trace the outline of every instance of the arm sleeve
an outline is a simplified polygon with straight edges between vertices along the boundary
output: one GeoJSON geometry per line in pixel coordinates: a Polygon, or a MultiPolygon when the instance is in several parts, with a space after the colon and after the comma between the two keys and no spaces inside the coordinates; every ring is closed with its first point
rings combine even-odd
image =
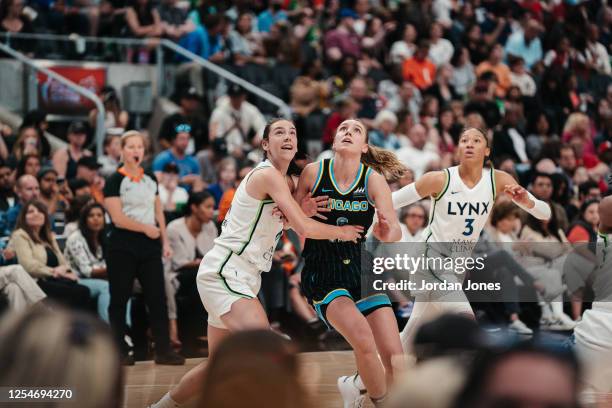
{"type": "Polygon", "coordinates": [[[422,198],[419,194],[416,189],[415,183],[414,182],[392,193],[392,197],[393,205],[394,209],[398,209],[419,201],[422,198]]]}
{"type": "Polygon", "coordinates": [[[513,200],[516,205],[536,218],[542,220],[546,220],[550,219],[551,215],[551,208],[549,204],[543,201],[536,198],[528,191],[528,196],[536,205],[532,208],[528,208],[520,204],[513,200]]]}

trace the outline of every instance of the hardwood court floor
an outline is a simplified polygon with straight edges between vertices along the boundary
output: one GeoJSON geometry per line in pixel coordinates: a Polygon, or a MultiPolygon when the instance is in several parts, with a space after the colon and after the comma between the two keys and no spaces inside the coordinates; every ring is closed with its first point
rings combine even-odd
{"type": "MultiPolygon", "coordinates": [[[[345,375],[355,372],[354,358],[351,351],[334,351],[326,352],[301,353],[300,358],[302,362],[303,370],[302,376],[304,385],[311,391],[311,395],[315,396],[315,406],[323,408],[336,408],[342,406],[341,399],[336,386],[336,380],[341,375],[345,375]]],[[[187,371],[199,363],[203,359],[188,359],[185,366],[158,366],[151,362],[139,362],[134,366],[126,368],[126,385],[124,399],[124,408],[144,408],[156,401],[168,391],[172,385],[176,384],[187,371]]]]}
{"type": "MultiPolygon", "coordinates": [[[[336,380],[341,375],[345,375],[355,372],[354,358],[351,351],[330,351],[328,352],[319,352],[303,353],[299,354],[302,364],[302,382],[314,397],[314,405],[318,408],[337,408],[343,406],[336,385],[336,380]]],[[[185,373],[204,359],[188,359],[185,366],[157,366],[152,361],[140,362],[131,367],[126,367],[126,383],[123,408],[144,408],[156,401],[168,391],[172,385],[176,384],[185,373]]],[[[599,403],[588,403],[583,406],[589,408],[612,408],[612,394],[600,395],[595,398],[599,403]]],[[[368,401],[366,406],[371,407],[368,401]]]]}

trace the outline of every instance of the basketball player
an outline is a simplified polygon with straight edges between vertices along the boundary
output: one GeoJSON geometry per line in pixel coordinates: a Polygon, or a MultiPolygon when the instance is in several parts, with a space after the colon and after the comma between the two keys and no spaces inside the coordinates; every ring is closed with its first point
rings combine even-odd
{"type": "MultiPolygon", "coordinates": [[[[220,342],[233,331],[256,329],[269,329],[269,323],[264,309],[257,298],[261,282],[261,271],[270,271],[274,250],[284,228],[280,218],[273,214],[273,208],[277,206],[296,232],[307,237],[319,239],[333,239],[343,241],[357,241],[365,229],[361,226],[345,225],[341,226],[327,225],[307,218],[293,198],[286,179],[287,171],[297,151],[296,129],[292,122],[279,118],[268,123],[264,130],[262,145],[267,158],[248,174],[237,189],[230,208],[222,225],[221,235],[215,240],[215,245],[203,258],[197,276],[197,285],[203,303],[208,313],[208,337],[209,355],[213,356],[220,342]]],[[[204,381],[204,362],[185,375],[177,386],[164,396],[153,408],[174,407],[184,404],[197,395],[204,381]]]]}
{"type": "MultiPolygon", "coordinates": [[[[551,210],[548,204],[536,198],[519,184],[508,173],[483,166],[491,153],[485,131],[475,128],[467,128],[462,133],[458,143],[459,165],[440,171],[428,172],[415,182],[406,186],[392,194],[394,208],[398,209],[416,202],[425,197],[431,197],[432,202],[428,226],[423,233],[427,257],[441,257],[445,258],[470,255],[490,214],[496,195],[503,192],[510,196],[515,204],[538,219],[545,220],[550,218],[551,210]]],[[[472,309],[463,291],[433,291],[419,290],[422,282],[461,282],[463,277],[452,270],[440,271],[425,269],[414,274],[417,290],[410,292],[415,298],[415,305],[408,322],[400,334],[402,346],[405,353],[412,354],[412,345],[415,334],[421,325],[445,313],[455,313],[474,317],[472,309]]],[[[363,387],[360,379],[357,375],[354,381],[347,380],[353,387],[352,391],[343,394],[346,407],[359,406],[363,387]]],[[[340,377],[339,381],[344,381],[348,377],[340,377]]]]}
{"type": "Polygon", "coordinates": [[[593,289],[595,296],[592,308],[584,313],[581,320],[575,328],[573,338],[578,356],[585,364],[585,391],[592,393],[612,393],[612,241],[612,196],[607,196],[599,204],[600,223],[598,236],[597,251],[598,266],[593,281],[593,289]]]}
{"type": "MultiPolygon", "coordinates": [[[[313,305],[321,320],[338,331],[351,345],[354,351],[357,366],[369,395],[375,406],[379,405],[385,397],[387,384],[392,380],[392,357],[401,355],[402,351],[396,322],[389,299],[385,293],[363,298],[361,288],[361,242],[340,242],[333,240],[308,238],[303,253],[305,264],[302,271],[301,284],[303,292],[313,305]]],[[[378,213],[378,223],[374,224],[373,233],[382,242],[392,242],[401,239],[401,232],[396,213],[393,208],[390,189],[383,174],[391,175],[399,178],[405,169],[393,154],[368,145],[366,128],[361,121],[350,119],[340,123],[333,142],[334,157],[306,166],[299,180],[296,201],[300,202],[309,192],[314,197],[328,196],[330,211],[326,213],[325,223],[331,225],[360,225],[367,231],[372,223],[375,209],[378,213]]],[[[344,391],[344,382],[339,382],[340,392],[344,391]]]]}

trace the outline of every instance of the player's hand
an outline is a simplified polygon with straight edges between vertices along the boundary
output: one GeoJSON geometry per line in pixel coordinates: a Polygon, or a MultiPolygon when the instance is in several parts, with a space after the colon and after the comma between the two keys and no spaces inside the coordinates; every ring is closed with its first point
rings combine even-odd
{"type": "Polygon", "coordinates": [[[272,211],[272,215],[280,220],[283,224],[283,229],[287,229],[290,228],[290,224],[288,220],[278,206],[275,206],[272,211]]]}
{"type": "Polygon", "coordinates": [[[322,196],[312,197],[312,193],[308,191],[308,194],[302,199],[301,204],[302,211],[304,212],[307,217],[315,217],[319,218],[323,220],[327,220],[327,217],[320,213],[326,212],[330,212],[331,210],[328,206],[329,197],[326,195],[322,196]]]}
{"type": "Polygon", "coordinates": [[[158,239],[160,236],[160,231],[158,227],[151,225],[145,225],[144,229],[143,231],[148,238],[153,239],[158,239]]]}
{"type": "Polygon", "coordinates": [[[529,199],[527,190],[518,184],[513,185],[509,185],[505,186],[504,192],[514,201],[517,203],[527,207],[533,207],[531,200],[529,199]]]}
{"type": "Polygon", "coordinates": [[[381,212],[378,216],[378,221],[374,225],[372,232],[375,238],[382,242],[387,242],[388,240],[389,234],[391,230],[390,225],[388,221],[381,212]]]}
{"type": "Polygon", "coordinates": [[[363,226],[353,225],[347,225],[339,227],[340,232],[338,239],[342,241],[351,241],[356,243],[362,236],[364,232],[363,226]]]}

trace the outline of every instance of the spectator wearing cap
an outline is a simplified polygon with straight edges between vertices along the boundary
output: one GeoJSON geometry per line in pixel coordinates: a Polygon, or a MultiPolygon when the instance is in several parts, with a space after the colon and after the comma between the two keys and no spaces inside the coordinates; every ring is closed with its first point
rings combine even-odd
{"type": "Polygon", "coordinates": [[[289,18],[286,12],[282,10],[283,0],[271,0],[269,3],[269,7],[261,13],[259,15],[257,18],[258,27],[258,31],[262,33],[269,33],[271,29],[274,24],[280,21],[285,21],[289,18]]]}
{"type": "Polygon", "coordinates": [[[340,22],[337,28],[328,32],[324,38],[324,47],[328,60],[335,63],[339,61],[347,55],[359,58],[361,54],[360,47],[360,36],[355,32],[354,27],[355,21],[358,17],[357,13],[353,10],[348,8],[343,8],[340,12],[340,22]]]}
{"type": "Polygon", "coordinates": [[[58,176],[57,171],[51,167],[45,167],[38,172],[37,179],[39,184],[40,194],[39,200],[47,207],[50,219],[52,230],[57,234],[63,233],[65,222],[65,212],[68,206],[66,199],[59,193],[58,176]]]}
{"type": "Polygon", "coordinates": [[[114,128],[107,130],[107,134],[103,144],[104,154],[98,158],[98,162],[102,165],[99,171],[101,176],[106,178],[114,173],[118,167],[121,157],[121,152],[120,137],[122,133],[118,131],[118,128],[114,128]]]}
{"type": "Polygon", "coordinates": [[[102,204],[104,200],[104,196],[102,191],[104,183],[99,174],[100,165],[95,157],[91,156],[81,157],[77,163],[77,169],[76,178],[84,180],[87,182],[90,188],[90,192],[95,201],[102,204]]]}
{"type": "Polygon", "coordinates": [[[5,224],[2,229],[6,235],[7,234],[14,230],[18,216],[25,202],[39,198],[40,192],[39,184],[36,178],[30,175],[22,175],[17,181],[15,187],[15,192],[18,198],[18,200],[13,207],[9,208],[6,214],[6,226],[5,224]]]}
{"type": "MultiPolygon", "coordinates": [[[[129,120],[129,115],[127,111],[123,110],[118,96],[114,88],[108,86],[101,89],[101,97],[105,110],[105,114],[104,127],[106,131],[113,128],[118,128],[123,129],[127,128],[129,120]]],[[[94,107],[89,114],[89,123],[92,128],[97,127],[97,119],[98,111],[94,107]]]]}
{"type": "Polygon", "coordinates": [[[228,96],[220,99],[210,118],[209,135],[211,144],[224,142],[227,147],[227,152],[235,157],[244,157],[246,153],[259,144],[266,122],[264,117],[257,107],[246,101],[246,93],[244,89],[237,84],[230,84],[228,91],[228,96]]]}
{"type": "Polygon", "coordinates": [[[436,67],[435,65],[428,57],[430,46],[429,41],[425,40],[421,40],[418,44],[418,47],[412,58],[405,60],[403,64],[403,78],[411,82],[420,90],[424,90],[432,85],[435,79],[436,67]]]}
{"type": "Polygon", "coordinates": [[[73,122],[68,129],[67,138],[69,143],[67,147],[57,150],[53,156],[52,161],[53,167],[57,172],[59,177],[69,180],[76,176],[77,168],[77,162],[83,157],[92,156],[92,153],[84,147],[87,141],[88,129],[87,125],[83,122],[73,122]]]}
{"type": "Polygon", "coordinates": [[[179,186],[179,167],[173,162],[167,162],[164,166],[161,172],[156,172],[156,176],[159,181],[159,195],[164,211],[168,213],[179,213],[181,210],[183,205],[186,204],[189,197],[187,190],[179,186]]]}
{"type": "Polygon", "coordinates": [[[196,190],[201,190],[203,187],[200,177],[200,167],[198,161],[191,155],[185,154],[191,138],[191,126],[187,124],[182,124],[175,127],[172,139],[172,144],[170,148],[158,154],[154,159],[152,168],[158,178],[159,179],[164,168],[171,163],[177,167],[179,179],[180,183],[196,190]]]}
{"type": "Polygon", "coordinates": [[[201,97],[199,96],[195,87],[191,87],[179,93],[179,111],[165,118],[161,125],[158,138],[160,146],[164,149],[170,148],[172,143],[172,138],[178,125],[185,124],[190,125],[191,129],[190,133],[193,138],[195,146],[195,150],[201,150],[209,146],[208,135],[208,129],[205,120],[206,115],[203,115],[201,101],[201,97]]]}
{"type": "Polygon", "coordinates": [[[543,53],[541,41],[538,37],[542,29],[539,23],[534,18],[527,21],[524,30],[517,31],[509,37],[505,47],[507,57],[513,56],[517,57],[518,56],[523,57],[528,68],[530,69],[543,58],[543,53]]]}

